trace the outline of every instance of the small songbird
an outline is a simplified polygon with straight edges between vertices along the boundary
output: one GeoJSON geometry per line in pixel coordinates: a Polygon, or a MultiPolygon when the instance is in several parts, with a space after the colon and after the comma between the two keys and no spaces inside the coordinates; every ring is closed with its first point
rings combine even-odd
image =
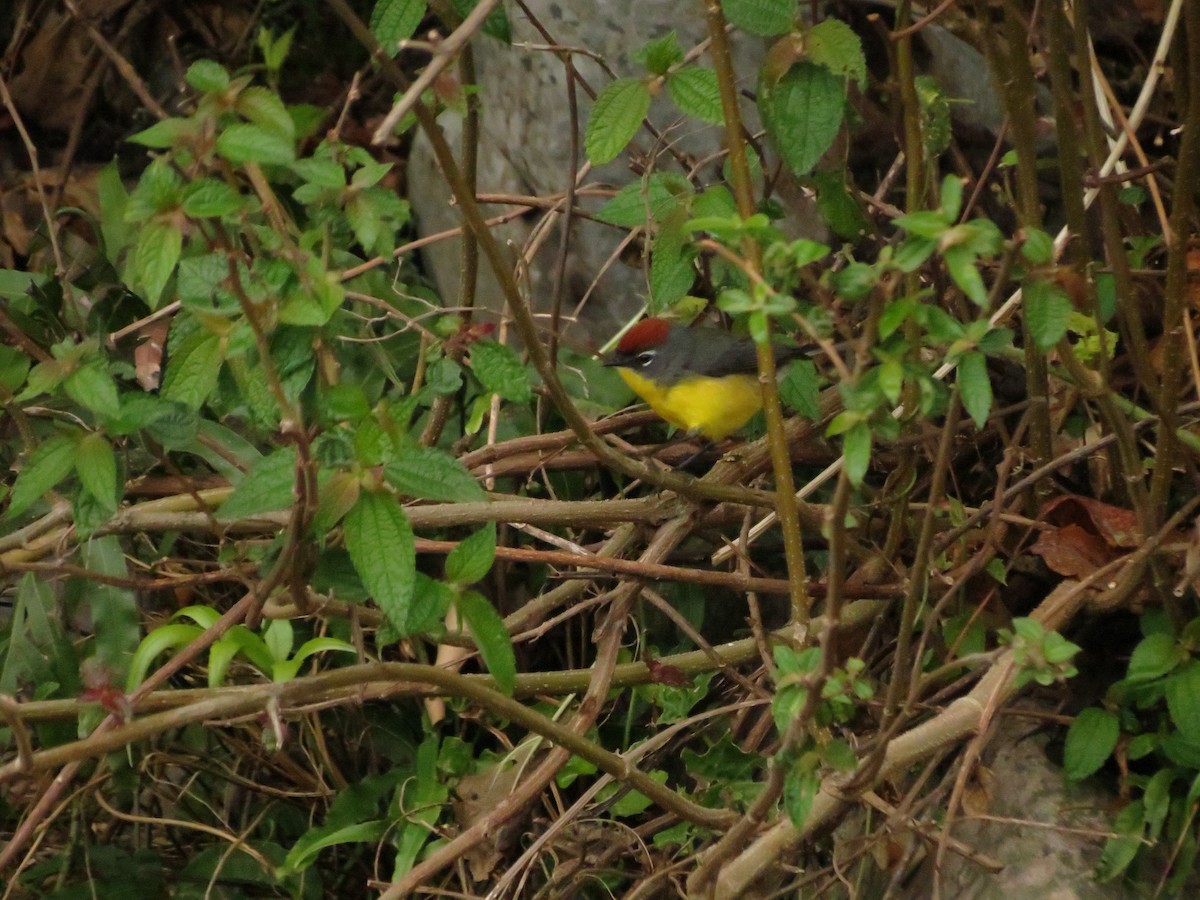
{"type": "MultiPolygon", "coordinates": [[[[761,394],[757,376],[757,354],[753,341],[735,336],[724,330],[708,327],[688,327],[655,317],[640,321],[624,335],[605,365],[615,367],[625,383],[662,418],[672,425],[715,441],[722,439],[744,426],[761,407],[761,394]]],[[[798,352],[790,349],[777,349],[777,362],[790,358],[798,352]]]]}

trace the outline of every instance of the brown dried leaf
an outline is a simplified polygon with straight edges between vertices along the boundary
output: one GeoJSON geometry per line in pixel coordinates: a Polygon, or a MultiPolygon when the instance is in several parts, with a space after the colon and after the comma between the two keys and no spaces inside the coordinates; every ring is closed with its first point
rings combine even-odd
{"type": "Polygon", "coordinates": [[[1038,539],[1031,548],[1031,552],[1042,557],[1047,567],[1056,573],[1068,577],[1085,577],[1106,564],[1113,558],[1112,552],[1102,539],[1078,525],[1071,524],[1063,527],[1042,532],[1038,539]]]}
{"type": "Polygon", "coordinates": [[[1133,511],[1079,495],[1064,495],[1049,502],[1041,510],[1041,520],[1056,525],[1077,524],[1096,534],[1112,547],[1131,549],[1139,546],[1143,541],[1136,515],[1133,511]]]}
{"type": "Polygon", "coordinates": [[[160,319],[145,326],[140,332],[143,339],[135,348],[134,355],[136,380],[145,391],[154,391],[159,385],[163,352],[171,319],[160,319]]]}

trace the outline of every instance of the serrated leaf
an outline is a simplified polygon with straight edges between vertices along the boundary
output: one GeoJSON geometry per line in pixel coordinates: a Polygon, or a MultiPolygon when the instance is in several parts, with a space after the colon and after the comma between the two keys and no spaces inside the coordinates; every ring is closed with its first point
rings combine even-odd
{"type": "Polygon", "coordinates": [[[585,136],[585,148],[589,161],[594,165],[601,165],[613,160],[631,141],[649,110],[651,97],[647,86],[641,79],[619,79],[606,86],[598,96],[590,114],[585,136]]]}
{"type": "Polygon", "coordinates": [[[807,174],[831,146],[841,127],[845,108],[845,85],[843,79],[821,66],[802,62],[790,68],[774,85],[760,79],[758,105],[768,132],[783,158],[797,175],[807,174]]]}
{"type": "Polygon", "coordinates": [[[103,358],[97,357],[86,362],[66,378],[63,383],[64,390],[72,400],[103,417],[116,417],[120,412],[120,401],[116,385],[108,370],[103,358]]]}
{"type": "Polygon", "coordinates": [[[134,134],[127,138],[129,142],[156,149],[167,149],[180,147],[198,132],[198,123],[192,119],[172,117],[162,120],[147,128],[134,134]]]}
{"type": "Polygon", "coordinates": [[[808,816],[820,785],[820,780],[817,772],[809,767],[792,766],[786,774],[783,793],[783,805],[793,825],[798,828],[802,827],[808,816]]]}
{"type": "Polygon", "coordinates": [[[1200,661],[1194,660],[1167,679],[1165,692],[1171,719],[1185,740],[1193,744],[1200,744],[1200,661]]]}
{"type": "Polygon", "coordinates": [[[235,211],[241,206],[242,200],[241,196],[225,182],[214,179],[203,179],[190,183],[185,190],[182,205],[183,213],[194,218],[208,218],[225,216],[235,211]]]}
{"type": "Polygon", "coordinates": [[[227,127],[217,138],[216,149],[219,155],[236,164],[253,163],[287,165],[295,160],[294,140],[285,134],[251,123],[237,123],[227,127]]]}
{"type": "Polygon", "coordinates": [[[385,466],[384,473],[389,483],[402,495],[418,499],[425,499],[443,502],[475,502],[487,499],[483,489],[458,460],[443,451],[433,448],[413,447],[401,451],[399,457],[385,466]]]}
{"type": "Polygon", "coordinates": [[[475,591],[465,591],[454,602],[462,620],[470,630],[484,662],[495,681],[498,689],[511,696],[515,684],[516,664],[512,644],[502,619],[488,600],[475,591]]]}
{"type": "Polygon", "coordinates": [[[817,208],[821,219],[827,223],[839,237],[849,240],[856,240],[868,231],[870,225],[862,209],[848,190],[843,171],[836,170],[824,172],[814,172],[811,176],[817,191],[817,208]]]}
{"type": "Polygon", "coordinates": [[[686,66],[671,75],[668,80],[668,88],[671,98],[682,112],[710,124],[719,125],[724,121],[718,82],[716,74],[713,70],[697,66],[686,66]]]}
{"type": "Polygon", "coordinates": [[[1054,346],[1066,333],[1073,307],[1068,297],[1058,286],[1041,280],[1033,280],[1024,285],[1023,302],[1026,322],[1030,333],[1039,349],[1046,350],[1054,346]]]}
{"type": "Polygon", "coordinates": [[[9,495],[8,517],[18,516],[65,478],[72,471],[77,444],[76,437],[60,434],[46,439],[32,452],[17,475],[9,495]]]}
{"type": "Polygon", "coordinates": [[[372,11],[370,19],[370,29],[386,52],[394,56],[398,50],[399,43],[412,37],[425,15],[427,5],[425,0],[378,0],[372,11]]]}
{"type": "Polygon", "coordinates": [[[383,230],[383,219],[377,206],[373,203],[370,195],[364,192],[355,194],[346,205],[344,210],[348,221],[358,242],[368,254],[376,252],[376,244],[383,230]]]}
{"type": "Polygon", "coordinates": [[[111,511],[116,511],[118,499],[117,468],[116,458],[112,447],[104,435],[98,432],[91,432],[79,442],[74,462],[74,467],[82,485],[100,504],[111,511]]]}
{"type": "Polygon", "coordinates": [[[646,178],[625,185],[598,211],[597,218],[605,223],[627,228],[646,226],[648,222],[661,220],[680,199],[670,188],[666,179],[657,173],[646,178]]]}
{"type": "Polygon", "coordinates": [[[160,393],[164,399],[180,402],[196,411],[205,402],[216,386],[224,356],[224,350],[219,336],[205,332],[197,332],[188,336],[170,354],[160,393]]]}
{"type": "Polygon", "coordinates": [[[664,75],[670,68],[683,60],[684,56],[683,52],[679,45],[676,32],[673,30],[662,36],[649,41],[641,48],[635,51],[633,55],[636,60],[642,63],[651,74],[658,76],[664,75]]]}
{"type": "Polygon", "coordinates": [[[145,293],[145,300],[152,310],[157,308],[162,293],[179,260],[182,248],[182,233],[179,227],[169,222],[151,221],[143,226],[139,233],[134,261],[134,277],[145,293]]]}
{"type": "Polygon", "coordinates": [[[806,58],[813,63],[821,65],[836,74],[855,80],[860,86],[865,85],[867,73],[866,62],[859,37],[845,22],[832,18],[826,18],[808,30],[805,35],[806,58]]]}
{"type": "Polygon", "coordinates": [[[1135,647],[1129,661],[1127,676],[1129,680],[1143,681],[1155,679],[1167,674],[1187,660],[1187,653],[1172,634],[1156,633],[1147,636],[1135,647]]]}
{"type": "Polygon", "coordinates": [[[527,402],[532,396],[528,373],[515,351],[511,348],[494,341],[482,340],[471,344],[470,356],[473,373],[487,391],[498,394],[504,399],[513,402],[527,402]]]}
{"type": "Polygon", "coordinates": [[[1076,717],[1068,730],[1064,751],[1064,770],[1069,779],[1077,781],[1087,777],[1097,771],[1114,750],[1119,736],[1119,721],[1116,715],[1104,709],[1092,707],[1082,710],[1076,717]]]}
{"type": "Polygon", "coordinates": [[[1052,262],[1054,254],[1054,240],[1047,232],[1037,228],[1029,227],[1024,230],[1024,239],[1021,246],[1021,253],[1026,260],[1035,265],[1042,265],[1052,262]]]}
{"type": "Polygon", "coordinates": [[[235,110],[246,118],[266,131],[285,138],[291,147],[295,137],[295,124],[285,105],[278,95],[266,87],[252,86],[243,90],[238,96],[235,110]]]}
{"type": "Polygon", "coordinates": [[[861,484],[869,466],[871,452],[872,436],[869,426],[864,422],[859,422],[846,431],[843,437],[843,460],[846,473],[852,485],[857,487],[861,484]]]}
{"type": "Polygon", "coordinates": [[[306,182],[323,188],[340,189],[346,186],[346,173],[342,165],[330,159],[323,158],[308,157],[295,161],[290,168],[306,182]]]}
{"type": "Polygon", "coordinates": [[[415,581],[415,546],[411,525],[395,497],[389,493],[364,491],[344,519],[343,531],[346,549],[364,585],[391,625],[403,635],[407,633],[407,625],[415,581]]]}
{"type": "Polygon", "coordinates": [[[811,360],[802,359],[791,362],[779,385],[780,400],[810,421],[815,421],[820,418],[820,407],[819,403],[820,381],[815,364],[811,360]]]}
{"type": "Polygon", "coordinates": [[[293,446],[275,451],[259,460],[244,476],[216,513],[217,521],[228,522],[289,508],[295,501],[295,490],[297,453],[293,446]]]}
{"type": "Polygon", "coordinates": [[[987,369],[985,356],[979,352],[973,351],[963,355],[957,366],[957,382],[964,407],[975,423],[977,428],[981,429],[985,427],[992,406],[993,392],[987,369]]]}
{"type": "Polygon", "coordinates": [[[726,18],[738,28],[760,36],[767,36],[781,34],[791,29],[798,13],[798,0],[722,0],[721,6],[726,18]]]}
{"type": "Polygon", "coordinates": [[[695,280],[696,274],[693,264],[695,252],[686,241],[682,226],[687,210],[680,206],[670,214],[658,230],[653,243],[649,279],[651,294],[650,313],[657,313],[669,307],[688,294],[695,280]]]}
{"type": "Polygon", "coordinates": [[[482,580],[490,570],[496,555],[496,528],[495,523],[488,522],[480,529],[459,543],[447,556],[445,571],[447,580],[461,586],[467,586],[482,580]]]}
{"type": "Polygon", "coordinates": [[[914,79],[920,115],[919,119],[923,147],[930,158],[937,157],[949,147],[952,134],[949,102],[936,79],[928,75],[921,75],[914,79]]]}
{"type": "Polygon", "coordinates": [[[200,92],[215,92],[224,90],[229,84],[229,74],[221,64],[213,60],[201,59],[191,64],[185,74],[186,83],[200,92]]]}

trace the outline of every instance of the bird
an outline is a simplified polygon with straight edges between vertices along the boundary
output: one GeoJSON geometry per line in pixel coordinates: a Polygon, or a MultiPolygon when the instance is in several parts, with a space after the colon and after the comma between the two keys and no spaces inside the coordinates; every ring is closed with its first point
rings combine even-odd
{"type": "MultiPolygon", "coordinates": [[[[743,427],[762,406],[756,347],[753,341],[714,327],[688,327],[660,317],[648,317],[639,322],[623,335],[612,355],[605,360],[604,365],[616,368],[623,381],[663,419],[676,427],[714,441],[721,440],[743,427]]],[[[794,348],[776,348],[776,360],[782,362],[800,352],[794,348]]]]}

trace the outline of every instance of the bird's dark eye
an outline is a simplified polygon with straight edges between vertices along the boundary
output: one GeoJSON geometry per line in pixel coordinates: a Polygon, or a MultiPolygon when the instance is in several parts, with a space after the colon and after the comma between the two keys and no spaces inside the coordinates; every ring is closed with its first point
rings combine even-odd
{"type": "Polygon", "coordinates": [[[640,367],[648,367],[654,360],[656,355],[654,351],[645,351],[638,354],[635,358],[635,363],[640,367]]]}

